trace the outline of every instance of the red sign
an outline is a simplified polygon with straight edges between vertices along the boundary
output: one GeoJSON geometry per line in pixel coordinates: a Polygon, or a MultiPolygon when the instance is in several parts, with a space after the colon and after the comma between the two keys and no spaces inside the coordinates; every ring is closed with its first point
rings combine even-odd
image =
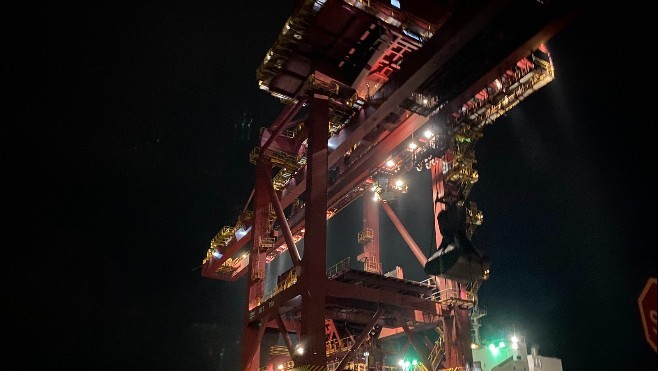
{"type": "Polygon", "coordinates": [[[656,277],[653,277],[648,279],[648,280],[638,299],[638,304],[643,324],[645,336],[647,341],[654,351],[655,353],[657,348],[656,344],[657,332],[657,281],[656,277]]]}

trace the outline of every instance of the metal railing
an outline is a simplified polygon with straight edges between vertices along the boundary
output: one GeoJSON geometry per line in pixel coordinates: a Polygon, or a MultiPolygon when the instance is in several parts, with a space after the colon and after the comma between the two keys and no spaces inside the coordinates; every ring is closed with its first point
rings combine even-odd
{"type": "Polygon", "coordinates": [[[369,228],[364,229],[358,233],[357,238],[358,243],[362,243],[370,241],[374,238],[374,234],[373,230],[369,228]]]}
{"type": "Polygon", "coordinates": [[[327,277],[331,278],[334,277],[343,272],[349,270],[350,257],[347,257],[337,263],[326,271],[327,277]]]}
{"type": "Polygon", "coordinates": [[[269,292],[264,294],[261,303],[263,303],[270,299],[279,293],[292,286],[297,282],[297,275],[295,270],[291,269],[285,279],[277,285],[275,289],[269,292]]]}
{"type": "Polygon", "coordinates": [[[351,337],[346,337],[339,340],[337,339],[333,339],[326,342],[326,350],[327,356],[336,353],[349,351],[355,343],[351,337]]]}
{"type": "Polygon", "coordinates": [[[363,262],[364,271],[374,273],[381,274],[382,268],[382,267],[381,263],[370,258],[366,258],[363,262]]]}
{"type": "MultiPolygon", "coordinates": [[[[345,370],[356,371],[367,371],[365,363],[362,363],[348,362],[347,366],[343,369],[345,370]]],[[[341,362],[330,362],[332,363],[327,363],[327,371],[336,371],[338,366],[341,362]]]]}
{"type": "Polygon", "coordinates": [[[433,295],[432,300],[433,300],[445,305],[460,305],[470,307],[474,305],[475,301],[475,296],[472,292],[458,289],[449,288],[447,289],[441,290],[437,293],[433,295]]]}
{"type": "Polygon", "coordinates": [[[226,246],[227,242],[235,235],[236,227],[224,226],[214,237],[211,241],[211,248],[215,248],[219,246],[226,246]]]}
{"type": "Polygon", "coordinates": [[[290,356],[289,351],[286,346],[279,345],[275,345],[270,347],[269,354],[271,356],[275,356],[279,355],[290,356]]]}

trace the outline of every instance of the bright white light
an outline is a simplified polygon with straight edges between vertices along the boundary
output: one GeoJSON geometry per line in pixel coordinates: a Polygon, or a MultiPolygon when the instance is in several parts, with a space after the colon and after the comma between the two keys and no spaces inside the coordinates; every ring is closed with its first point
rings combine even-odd
{"type": "Polygon", "coordinates": [[[511,338],[511,340],[513,343],[517,343],[519,340],[517,336],[515,335],[514,334],[511,338]]]}
{"type": "Polygon", "coordinates": [[[414,149],[418,148],[417,147],[417,144],[415,142],[411,142],[408,147],[413,150],[414,149]]]}
{"type": "Polygon", "coordinates": [[[391,0],[391,5],[399,9],[400,9],[400,1],[398,0],[391,0]]]}
{"type": "Polygon", "coordinates": [[[304,348],[302,347],[298,347],[300,348],[297,348],[296,352],[301,355],[304,353],[304,348]]]}
{"type": "Polygon", "coordinates": [[[428,129],[424,133],[425,138],[430,139],[433,135],[432,131],[428,129]]]}
{"type": "Polygon", "coordinates": [[[218,251],[217,250],[213,250],[212,253],[213,257],[217,258],[215,259],[220,259],[223,255],[218,251]]]}
{"type": "Polygon", "coordinates": [[[493,343],[489,345],[488,348],[493,351],[493,350],[497,348],[495,346],[493,343]]]}
{"type": "Polygon", "coordinates": [[[478,347],[478,345],[474,343],[471,344],[471,349],[477,349],[478,347]]]}
{"type": "Polygon", "coordinates": [[[334,150],[338,147],[339,141],[339,137],[334,135],[328,139],[328,148],[332,150],[334,150]]]}
{"type": "Polygon", "coordinates": [[[511,346],[512,348],[513,349],[518,349],[519,347],[517,342],[513,342],[511,346]]]}
{"type": "Polygon", "coordinates": [[[249,255],[247,254],[249,253],[244,253],[242,256],[242,258],[246,259],[249,255]]]}
{"type": "Polygon", "coordinates": [[[423,99],[423,104],[426,105],[427,105],[428,101],[427,99],[423,99]]]}
{"type": "Polygon", "coordinates": [[[235,233],[236,240],[238,240],[238,241],[243,237],[250,231],[252,227],[251,226],[246,229],[244,229],[244,227],[239,228],[235,233]]]}
{"type": "Polygon", "coordinates": [[[371,191],[375,192],[377,189],[377,185],[374,185],[371,187],[371,191]]]}
{"type": "Polygon", "coordinates": [[[278,370],[283,370],[284,366],[281,364],[280,363],[277,367],[278,370]]]}
{"type": "Polygon", "coordinates": [[[381,199],[381,195],[380,197],[379,193],[375,193],[373,197],[374,202],[375,201],[380,201],[381,199]]]}
{"type": "Polygon", "coordinates": [[[390,159],[386,161],[386,166],[390,168],[392,168],[395,164],[395,162],[391,159],[390,159]]]}
{"type": "Polygon", "coordinates": [[[502,87],[502,82],[501,84],[500,80],[496,79],[498,80],[495,80],[495,84],[498,89],[501,89],[502,87]]]}
{"type": "Polygon", "coordinates": [[[370,355],[368,351],[366,351],[365,353],[364,351],[364,356],[368,357],[370,355]]]}
{"type": "Polygon", "coordinates": [[[395,182],[396,187],[400,187],[404,185],[404,181],[401,179],[397,179],[395,182]]]}
{"type": "Polygon", "coordinates": [[[404,367],[405,363],[404,360],[400,359],[398,363],[399,365],[404,367]]]}

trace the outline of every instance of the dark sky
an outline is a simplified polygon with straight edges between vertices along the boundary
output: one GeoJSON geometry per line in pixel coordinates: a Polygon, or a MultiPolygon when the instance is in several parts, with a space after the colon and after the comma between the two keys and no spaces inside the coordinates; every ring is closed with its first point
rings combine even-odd
{"type": "MultiPolygon", "coordinates": [[[[236,370],[246,281],[230,283],[205,280],[197,270],[213,235],[224,225],[233,225],[253,185],[254,167],[247,162],[258,126],[268,126],[284,106],[257,88],[255,71],[295,4],[290,0],[245,2],[225,1],[39,4],[7,14],[8,107],[13,114],[6,117],[7,224],[12,237],[5,245],[10,286],[9,352],[17,361],[16,370],[46,369],[169,370],[236,370]],[[234,129],[245,114],[254,119],[250,137],[234,129]]],[[[655,117],[654,64],[647,12],[622,5],[593,7],[548,43],[558,78],[489,127],[477,148],[479,179],[470,196],[484,212],[485,222],[475,233],[474,242],[489,251],[493,273],[480,290],[480,303],[489,310],[484,329],[491,337],[513,328],[541,347],[540,353],[561,358],[566,370],[656,369],[656,356],[644,340],[636,300],[647,278],[656,275],[655,117]]],[[[395,253],[408,262],[407,276],[418,279],[420,269],[400,244],[395,253]]],[[[361,228],[342,216],[330,221],[330,231],[361,228]]],[[[412,210],[410,198],[395,205],[402,219],[412,210]]],[[[382,228],[391,225],[382,212],[382,228]]]]}

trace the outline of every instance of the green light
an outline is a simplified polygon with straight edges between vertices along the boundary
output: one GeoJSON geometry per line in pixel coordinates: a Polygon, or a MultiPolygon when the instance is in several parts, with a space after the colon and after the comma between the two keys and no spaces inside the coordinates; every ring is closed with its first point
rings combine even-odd
{"type": "Polygon", "coordinates": [[[505,347],[505,343],[501,341],[499,344],[500,349],[501,348],[504,348],[505,347]]]}
{"type": "Polygon", "coordinates": [[[492,343],[493,344],[489,344],[488,348],[491,352],[494,355],[498,355],[499,351],[499,349],[492,343]]]}
{"type": "Polygon", "coordinates": [[[412,366],[413,364],[414,366],[418,364],[417,360],[413,360],[412,362],[412,366]]]}

